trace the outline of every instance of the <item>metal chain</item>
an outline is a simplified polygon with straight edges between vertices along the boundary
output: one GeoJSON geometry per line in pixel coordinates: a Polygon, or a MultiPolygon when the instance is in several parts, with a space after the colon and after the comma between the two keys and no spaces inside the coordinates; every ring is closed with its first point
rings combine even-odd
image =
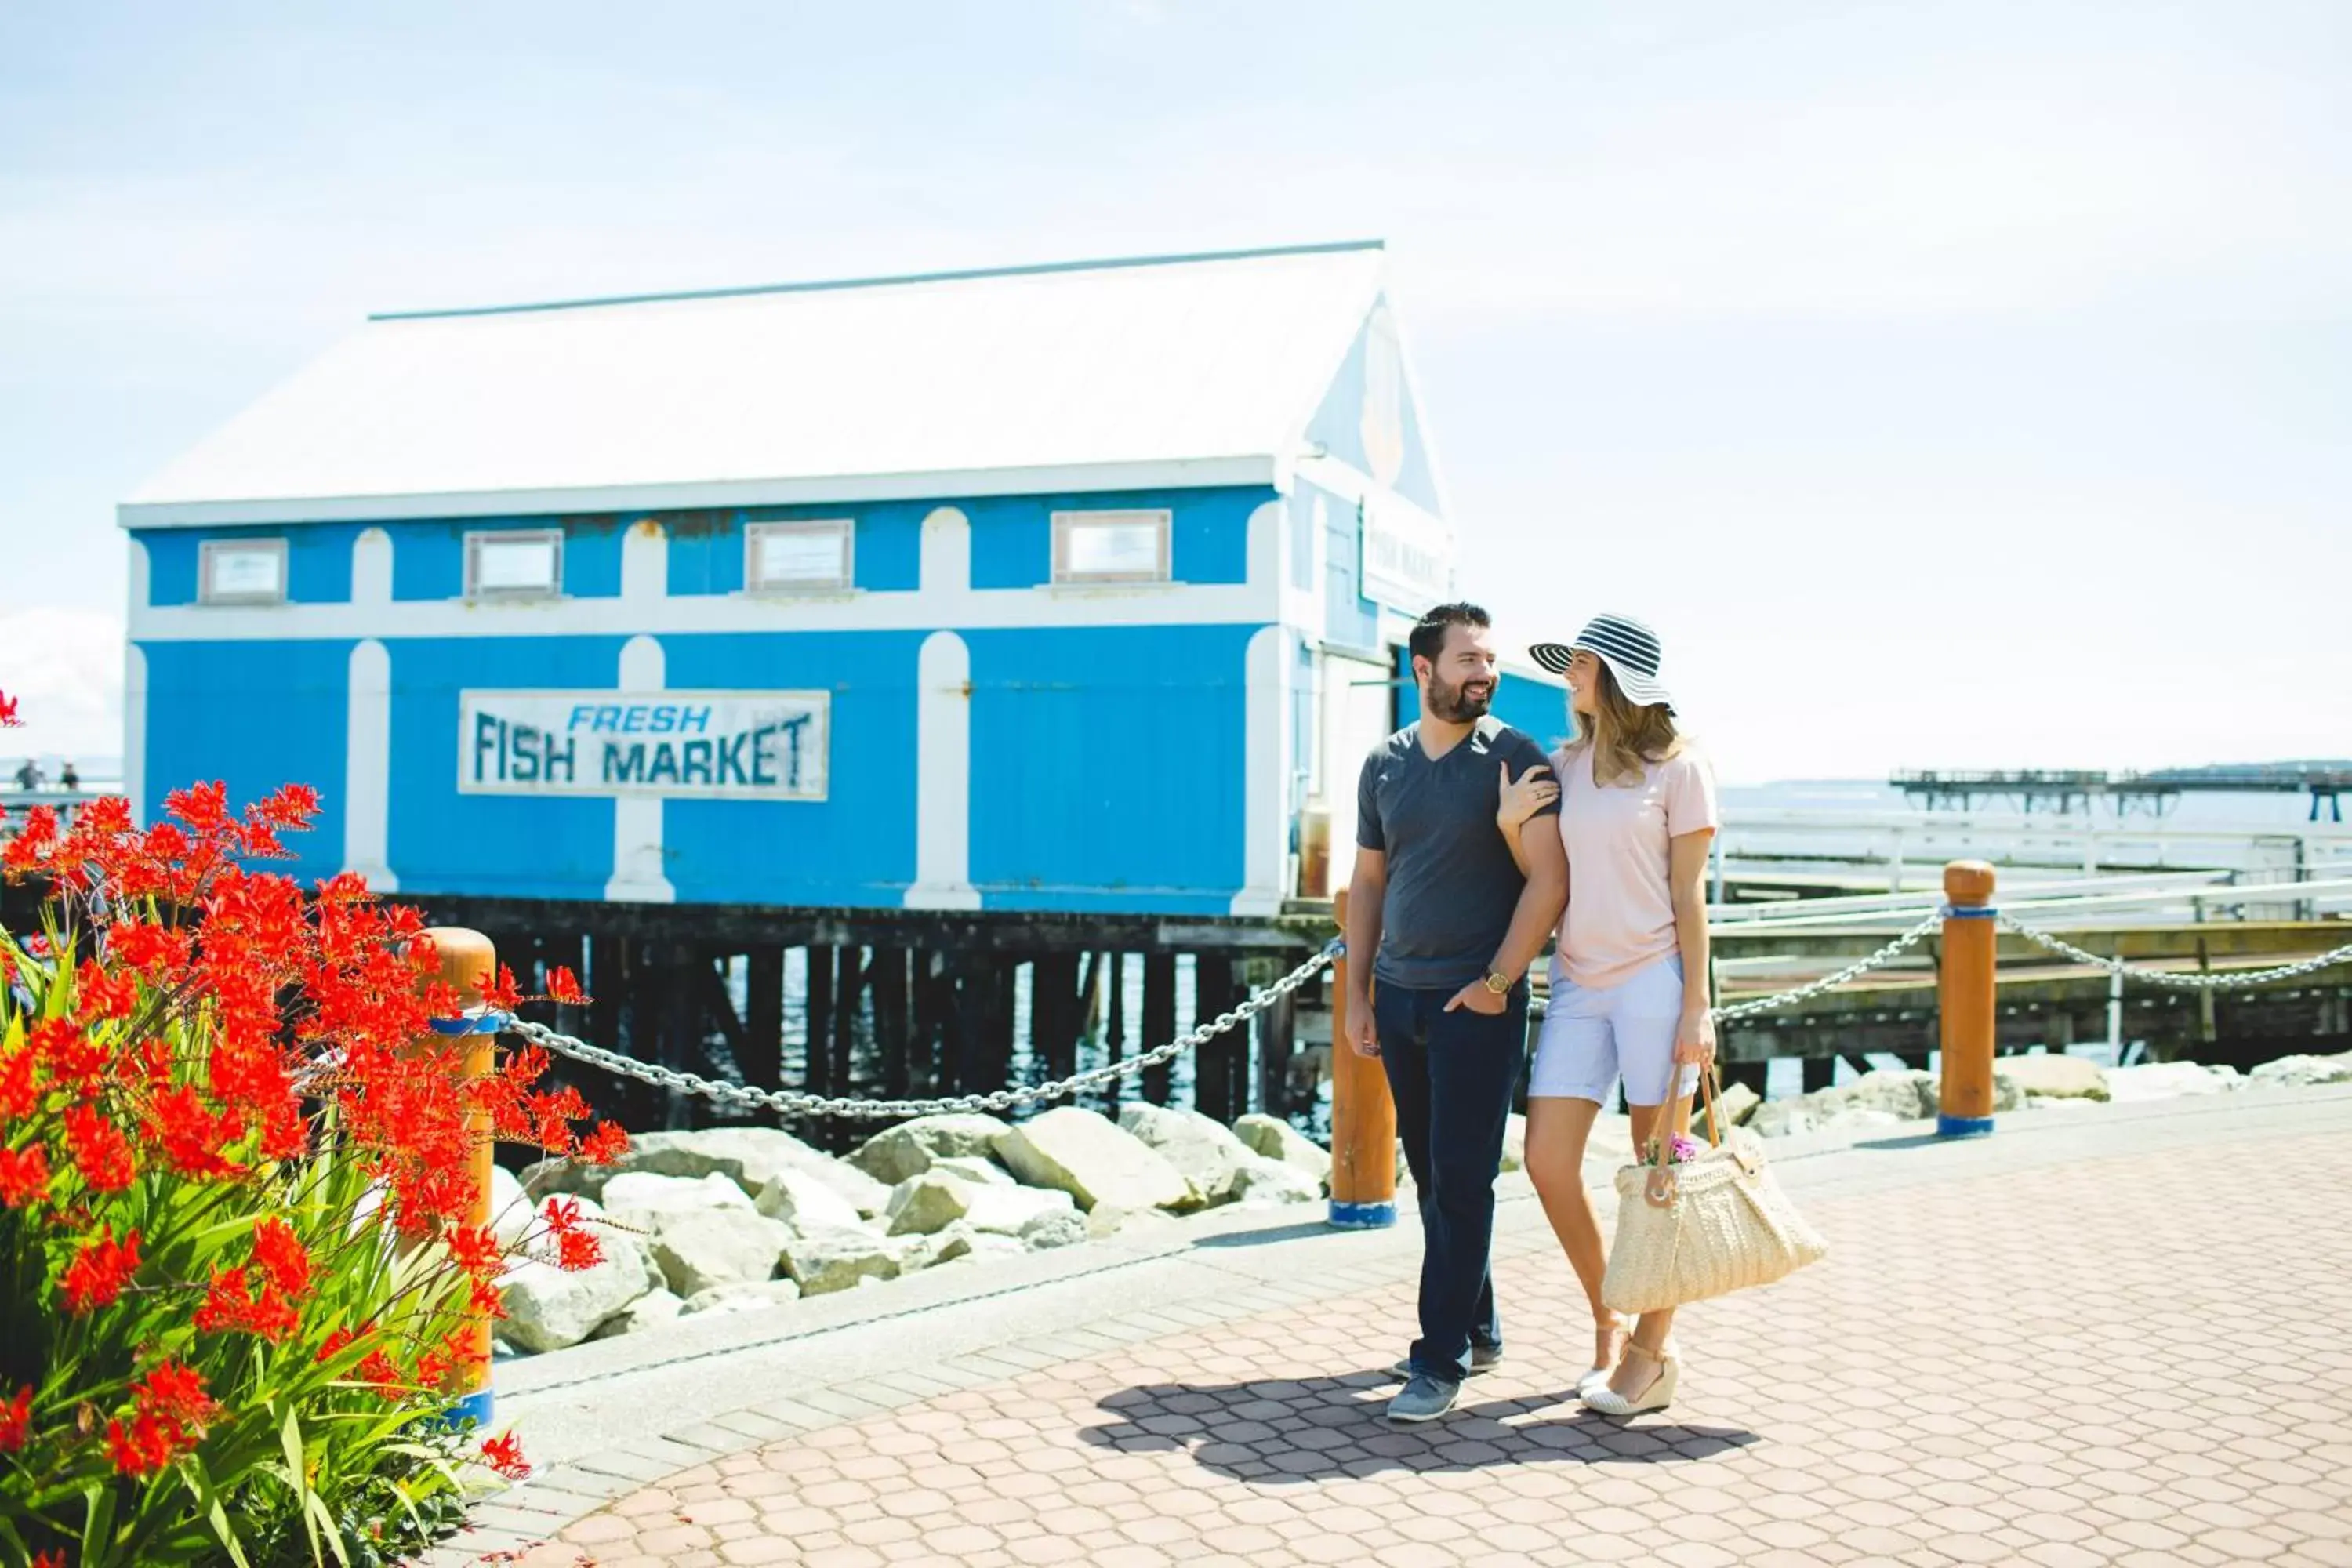
{"type": "Polygon", "coordinates": [[[507,1031],[566,1058],[662,1089],[689,1093],[742,1110],[766,1110],[783,1117],[834,1116],[871,1121],[972,1111],[1002,1111],[1058,1099],[1160,1066],[1248,1020],[1318,973],[1344,951],[1344,940],[1336,938],[1295,970],[1187,1034],[1137,1057],[1095,1068],[1052,1083],[961,1096],[919,1100],[876,1100],[753,1088],[661,1067],[602,1048],[541,1025],[517,1018],[507,1024],[507,1031]]]}
{"type": "Polygon", "coordinates": [[[1837,988],[1868,972],[1886,964],[1937,930],[1943,921],[1940,911],[1923,917],[1916,925],[1867,956],[1841,970],[1790,991],[1711,1009],[1711,1018],[1721,1023],[1777,1011],[1837,988]]]}
{"type": "Polygon", "coordinates": [[[1999,925],[2055,953],[2123,978],[2160,987],[2189,991],[2221,991],[2252,988],[2303,975],[2352,959],[2352,944],[2344,945],[2299,963],[2267,970],[2210,973],[2185,973],[2134,969],[2119,958],[2099,955],[2050,933],[2039,931],[2007,914],[1997,915],[1999,925]]]}

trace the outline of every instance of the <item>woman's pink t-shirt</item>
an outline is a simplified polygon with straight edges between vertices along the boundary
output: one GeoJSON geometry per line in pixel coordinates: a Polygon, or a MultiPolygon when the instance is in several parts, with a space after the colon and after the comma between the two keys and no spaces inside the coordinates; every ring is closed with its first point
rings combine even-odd
{"type": "Polygon", "coordinates": [[[1719,827],[1716,784],[1709,764],[1691,749],[1648,767],[1641,783],[1595,785],[1590,747],[1555,752],[1553,763],[1562,788],[1559,823],[1569,862],[1570,892],[1551,969],[1555,984],[1561,975],[1588,989],[1614,987],[1654,962],[1675,952],[1678,947],[1670,885],[1670,840],[1677,836],[1719,827]]]}

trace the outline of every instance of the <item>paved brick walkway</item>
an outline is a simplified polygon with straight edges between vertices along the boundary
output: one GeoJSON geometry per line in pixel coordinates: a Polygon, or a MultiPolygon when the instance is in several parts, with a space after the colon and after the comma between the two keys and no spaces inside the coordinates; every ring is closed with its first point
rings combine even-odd
{"type": "MultiPolygon", "coordinates": [[[[1391,1384],[1376,1373],[1409,1333],[1411,1285],[1393,1284],[1108,1350],[713,1459],[620,1496],[545,1544],[501,1559],[535,1568],[1031,1563],[1479,1564],[1654,1561],[1683,1568],[1811,1563],[2352,1563],[2352,1252],[2344,1231],[2352,1187],[2352,1115],[2332,1131],[2233,1138],[1935,1183],[1895,1182],[1807,1203],[1836,1248],[1832,1259],[1780,1286],[1688,1310],[1677,1332],[1689,1361],[1677,1406],[1622,1426],[1582,1413],[1567,1394],[1589,1342],[1586,1310],[1557,1253],[1518,1247],[1497,1263],[1510,1342],[1506,1366],[1470,1384],[1463,1411],[1436,1426],[1392,1430],[1379,1416],[1391,1384]]],[[[1892,1149],[1846,1157],[1901,1163],[1916,1152],[1892,1149]]]]}

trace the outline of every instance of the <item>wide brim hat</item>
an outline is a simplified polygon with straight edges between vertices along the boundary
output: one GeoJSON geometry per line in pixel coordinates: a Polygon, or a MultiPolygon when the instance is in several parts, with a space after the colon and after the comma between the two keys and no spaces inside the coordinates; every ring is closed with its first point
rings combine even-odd
{"type": "Polygon", "coordinates": [[[1540,667],[1554,673],[1565,675],[1576,650],[1588,651],[1606,664],[1627,700],[1638,706],[1661,705],[1673,708],[1671,693],[1658,677],[1663,650],[1656,634],[1644,623],[1622,616],[1601,615],[1592,618],[1570,643],[1538,643],[1529,648],[1530,657],[1540,667]]]}

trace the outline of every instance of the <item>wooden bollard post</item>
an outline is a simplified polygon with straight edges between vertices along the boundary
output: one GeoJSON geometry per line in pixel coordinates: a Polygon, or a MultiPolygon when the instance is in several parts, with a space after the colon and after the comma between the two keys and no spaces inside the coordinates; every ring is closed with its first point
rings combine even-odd
{"type": "MultiPolygon", "coordinates": [[[[436,978],[455,987],[467,1008],[481,1006],[484,986],[496,977],[495,944],[484,934],[464,928],[430,928],[424,933],[435,942],[440,963],[436,978]]],[[[492,1321],[489,1313],[469,1309],[461,1333],[467,1357],[456,1373],[461,1395],[450,1416],[454,1422],[470,1420],[486,1431],[492,1422],[492,1321]]],[[[471,1110],[466,1122],[470,1143],[467,1158],[474,1194],[468,1215],[468,1224],[486,1228],[491,1222],[491,1186],[494,1160],[494,1131],[487,1110],[471,1110]]],[[[434,1019],[436,1035],[463,1037],[465,1044],[461,1070],[467,1081],[487,1077],[495,1069],[497,1020],[486,1017],[434,1019]]]]}
{"type": "MultiPolygon", "coordinates": [[[[1349,956],[1343,953],[1334,963],[1331,1058],[1332,1091],[1332,1165],[1328,1224],[1341,1228],[1377,1228],[1396,1225],[1395,1182],[1396,1116],[1382,1061],[1359,1056],[1348,1043],[1349,956]]],[[[1334,896],[1335,914],[1344,934],[1349,893],[1343,889],[1334,896]]]]}
{"type": "Polygon", "coordinates": [[[1944,875],[1946,904],[1938,973],[1938,998],[1941,1070],[1937,1133],[1945,1137],[1983,1136],[1993,1131],[1997,926],[1992,902],[1996,878],[1993,867],[1979,860],[1948,863],[1944,875]]]}

